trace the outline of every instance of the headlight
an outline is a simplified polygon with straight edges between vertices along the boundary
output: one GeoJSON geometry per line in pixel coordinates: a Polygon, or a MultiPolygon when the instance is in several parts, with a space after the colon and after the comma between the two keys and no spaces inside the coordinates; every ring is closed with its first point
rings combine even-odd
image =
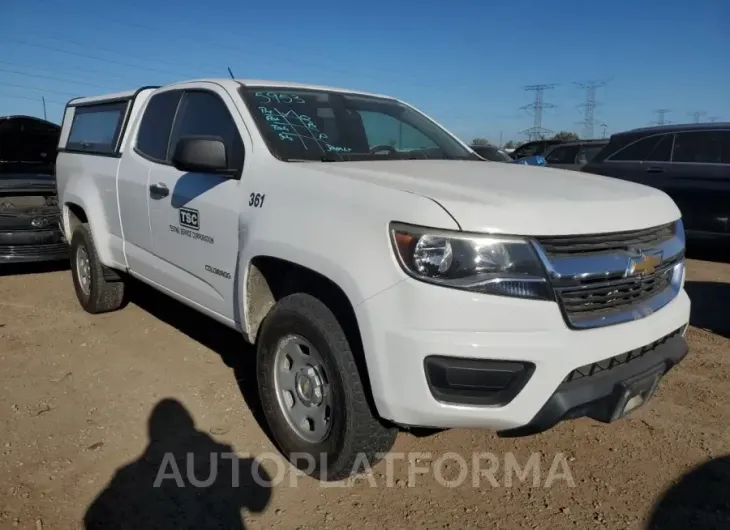
{"type": "Polygon", "coordinates": [[[543,267],[531,244],[527,240],[512,237],[466,234],[419,227],[391,222],[390,233],[394,249],[400,264],[409,275],[419,280],[449,287],[488,294],[548,300],[553,298],[546,279],[543,267]]]}

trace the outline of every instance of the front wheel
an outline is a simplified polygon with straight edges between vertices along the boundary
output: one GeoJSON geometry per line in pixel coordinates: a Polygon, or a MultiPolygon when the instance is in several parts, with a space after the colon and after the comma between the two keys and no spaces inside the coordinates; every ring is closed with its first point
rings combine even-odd
{"type": "Polygon", "coordinates": [[[278,446],[291,463],[309,475],[326,480],[341,480],[362,469],[365,463],[371,467],[379,456],[391,449],[398,429],[383,424],[372,411],[350,346],[345,333],[330,309],[313,296],[299,293],[282,298],[273,308],[263,324],[257,348],[257,379],[265,416],[278,446]]]}

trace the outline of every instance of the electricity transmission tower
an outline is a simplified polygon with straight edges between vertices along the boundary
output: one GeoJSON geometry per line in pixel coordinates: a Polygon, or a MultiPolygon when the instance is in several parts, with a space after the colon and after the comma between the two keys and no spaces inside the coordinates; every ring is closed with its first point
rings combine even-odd
{"type": "Polygon", "coordinates": [[[700,123],[703,116],[706,116],[707,112],[705,111],[696,111],[689,114],[693,117],[694,124],[695,123],[700,123]]]}
{"type": "Polygon", "coordinates": [[[656,110],[652,112],[658,116],[658,117],[656,122],[652,122],[652,124],[662,126],[671,123],[670,121],[666,120],[666,114],[672,111],[665,108],[656,109],[656,110]]]}
{"type": "Polygon", "coordinates": [[[602,129],[602,138],[606,138],[606,133],[608,125],[604,122],[603,122],[599,125],[602,129]]]}
{"type": "Polygon", "coordinates": [[[596,91],[607,84],[606,80],[601,81],[593,80],[594,81],[581,82],[577,82],[574,84],[586,90],[586,98],[584,103],[578,107],[582,108],[584,113],[584,118],[582,122],[580,122],[583,126],[583,137],[586,139],[590,139],[594,138],[595,115],[595,109],[599,103],[596,100],[596,91]]]}
{"type": "Polygon", "coordinates": [[[719,119],[716,117],[709,117],[708,120],[708,122],[715,122],[719,119]]]}
{"type": "Polygon", "coordinates": [[[544,91],[554,88],[556,84],[542,84],[540,85],[532,85],[524,87],[524,91],[535,91],[535,98],[533,103],[521,107],[522,110],[532,111],[533,117],[533,126],[520,132],[526,134],[529,141],[545,137],[554,132],[542,127],[542,114],[545,109],[555,108],[555,105],[544,102],[544,91]]]}

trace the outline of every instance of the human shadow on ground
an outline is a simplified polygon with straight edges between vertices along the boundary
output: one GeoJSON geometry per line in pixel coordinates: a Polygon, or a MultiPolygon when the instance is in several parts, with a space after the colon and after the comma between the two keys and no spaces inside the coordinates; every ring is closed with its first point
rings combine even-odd
{"type": "Polygon", "coordinates": [[[690,322],[694,327],[705,329],[730,339],[730,283],[703,281],[685,281],[685,288],[692,302],[691,309],[690,322]]]}
{"type": "Polygon", "coordinates": [[[674,484],[665,491],[651,513],[645,530],[727,530],[730,525],[730,454],[710,461],[700,465],[684,475],[674,484]]]}
{"type": "Polygon", "coordinates": [[[243,530],[242,510],[258,513],[265,511],[271,496],[271,479],[255,460],[236,456],[232,447],[217,442],[207,434],[196,429],[192,417],[181,403],[172,399],[164,399],[156,405],[148,421],[149,442],[142,456],[131,463],[117,470],[111,481],[89,506],[84,518],[84,530],[243,530]]]}
{"type": "Polygon", "coordinates": [[[127,282],[127,297],[130,302],[199,343],[217,353],[228,367],[232,369],[240,392],[246,404],[251,411],[259,426],[267,436],[271,434],[263,414],[263,409],[258,393],[256,371],[255,348],[247,343],[240,333],[220,323],[140,282],[129,278],[127,282]]]}

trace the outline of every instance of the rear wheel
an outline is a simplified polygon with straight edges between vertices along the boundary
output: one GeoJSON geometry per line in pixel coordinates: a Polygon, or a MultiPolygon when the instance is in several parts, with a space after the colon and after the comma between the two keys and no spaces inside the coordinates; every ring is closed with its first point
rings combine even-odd
{"type": "Polygon", "coordinates": [[[77,297],[81,305],[87,312],[95,314],[113,311],[120,308],[124,303],[125,284],[119,274],[102,265],[99,259],[88,223],[78,225],[72,236],[71,245],[71,266],[72,276],[77,297]]]}
{"type": "Polygon", "coordinates": [[[314,296],[298,293],[283,298],[274,307],[263,323],[257,349],[257,371],[259,390],[267,422],[280,449],[292,464],[312,476],[326,480],[341,480],[362,469],[365,462],[372,467],[378,457],[391,448],[398,429],[384,424],[373,414],[351,349],[345,333],[330,309],[314,296]]]}

